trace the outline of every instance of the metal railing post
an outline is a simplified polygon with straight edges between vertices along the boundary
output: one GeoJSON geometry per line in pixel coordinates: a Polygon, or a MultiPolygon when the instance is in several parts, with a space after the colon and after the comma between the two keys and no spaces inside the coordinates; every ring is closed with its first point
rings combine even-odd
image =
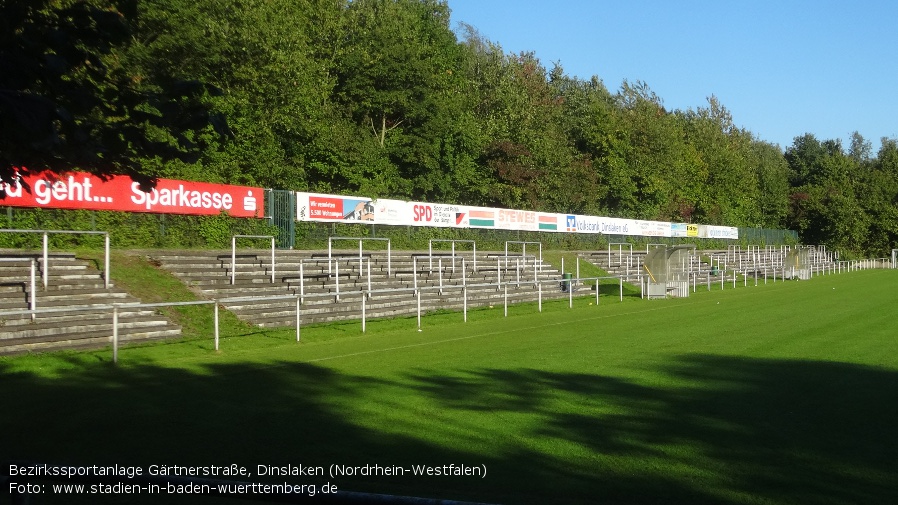
{"type": "Polygon", "coordinates": [[[335,289],[336,293],[336,299],[338,302],[340,298],[339,283],[339,264],[335,259],[334,264],[335,289]]]}
{"type": "Polygon", "coordinates": [[[461,258],[462,266],[462,286],[466,286],[466,268],[465,261],[464,257],[461,258]]]}
{"type": "Polygon", "coordinates": [[[418,331],[421,331],[421,291],[416,289],[415,294],[416,292],[417,308],[417,327],[418,331]]]}
{"type": "Polygon", "coordinates": [[[118,309],[118,305],[113,305],[113,318],[112,322],[113,330],[113,363],[117,363],[118,357],[119,334],[118,323],[119,316],[118,309]]]}
{"type": "Polygon", "coordinates": [[[476,274],[477,270],[477,265],[476,256],[477,258],[476,251],[476,242],[474,242],[473,245],[473,270],[476,274]]]}
{"type": "MultiPolygon", "coordinates": [[[[30,291],[29,302],[30,310],[35,311],[37,307],[36,294],[36,263],[35,258],[30,258],[30,291]]],[[[31,314],[31,320],[34,321],[36,320],[36,315],[33,311],[31,314]]]]}
{"type": "Polygon", "coordinates": [[[508,291],[507,287],[508,287],[507,283],[505,284],[504,285],[504,316],[507,317],[508,315],[508,291]]]}
{"type": "Polygon", "coordinates": [[[213,300],[213,312],[214,334],[214,347],[215,351],[219,350],[220,335],[219,328],[219,305],[217,300],[213,300]]]}
{"type": "Polygon", "coordinates": [[[110,273],[110,237],[108,232],[106,232],[104,240],[104,271],[105,289],[109,289],[111,280],[110,273]]]}
{"type": "Polygon", "coordinates": [[[569,308],[572,308],[572,301],[573,285],[573,281],[570,281],[568,285],[569,301],[569,308]]]}
{"type": "Polygon", "coordinates": [[[236,236],[232,236],[231,267],[231,285],[235,284],[235,276],[236,254],[236,236]]]}
{"type": "Polygon", "coordinates": [[[300,315],[302,312],[300,309],[300,305],[302,305],[301,300],[297,295],[296,300],[296,341],[299,342],[300,315]]]}
{"type": "Polygon", "coordinates": [[[454,275],[456,271],[455,245],[455,241],[451,242],[451,246],[452,266],[452,271],[454,275]]]}
{"type": "Polygon", "coordinates": [[[300,280],[300,300],[305,297],[304,296],[304,269],[302,260],[300,260],[299,270],[300,280]]]}
{"type": "Polygon", "coordinates": [[[42,245],[43,263],[42,268],[42,272],[43,286],[46,291],[48,284],[49,269],[48,256],[48,236],[47,232],[43,232],[42,245]]]}

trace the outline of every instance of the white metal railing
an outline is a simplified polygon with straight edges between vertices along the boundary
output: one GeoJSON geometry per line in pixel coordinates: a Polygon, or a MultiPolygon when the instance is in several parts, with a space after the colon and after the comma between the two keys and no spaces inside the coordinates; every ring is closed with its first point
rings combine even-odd
{"type": "Polygon", "coordinates": [[[272,235],[233,235],[231,243],[231,277],[230,281],[232,285],[235,283],[236,271],[236,241],[238,238],[247,239],[270,239],[270,260],[271,266],[270,277],[271,283],[275,283],[275,237],[272,235]]]}
{"type": "Polygon", "coordinates": [[[104,235],[104,267],[103,276],[105,289],[109,289],[110,285],[110,240],[108,232],[100,231],[51,230],[34,230],[12,229],[0,229],[0,233],[16,233],[33,234],[38,233],[42,234],[42,256],[43,260],[41,274],[44,289],[48,287],[49,267],[49,257],[48,253],[49,245],[49,235],[54,234],[65,234],[104,235]]]}
{"type": "MultiPolygon", "coordinates": [[[[36,261],[34,257],[22,258],[12,258],[6,257],[0,258],[0,262],[9,263],[19,263],[27,259],[30,263],[29,285],[30,289],[28,291],[28,300],[29,308],[33,313],[37,308],[36,272],[36,261]]],[[[36,318],[32,312],[31,317],[33,321],[36,318]]]]}
{"type": "Polygon", "coordinates": [[[614,266],[611,261],[612,246],[617,246],[618,250],[618,254],[620,258],[620,260],[617,266],[623,266],[623,249],[625,245],[629,248],[629,252],[628,257],[631,257],[633,253],[632,244],[628,243],[608,243],[608,256],[609,266],[614,266]]]}
{"type": "MultiPolygon", "coordinates": [[[[15,315],[29,315],[33,316],[48,314],[90,312],[111,313],[112,327],[113,363],[118,361],[120,312],[124,310],[133,311],[165,307],[205,305],[213,305],[214,315],[214,349],[219,351],[220,341],[219,305],[242,302],[284,300],[295,300],[295,321],[296,341],[301,342],[301,308],[302,300],[299,295],[275,295],[265,296],[231,297],[218,299],[177,302],[109,304],[94,304],[86,306],[6,311],[0,311],[0,318],[15,315]]],[[[467,322],[467,290],[471,288],[490,287],[496,286],[500,289],[504,287],[504,299],[505,313],[507,317],[508,297],[507,286],[517,284],[509,282],[504,284],[498,283],[469,284],[410,288],[384,289],[374,290],[370,289],[362,291],[362,331],[365,331],[366,301],[373,295],[404,292],[414,293],[417,300],[416,307],[419,331],[421,327],[421,292],[448,289],[458,289],[462,291],[464,299],[463,306],[464,318],[467,322]]],[[[618,279],[621,299],[623,302],[623,279],[616,277],[590,277],[579,279],[568,279],[572,281],[596,280],[596,304],[599,304],[600,285],[599,281],[605,279],[618,279]]],[[[528,281],[524,283],[538,286],[538,310],[542,312],[542,284],[557,284],[559,280],[528,281]]],[[[569,308],[573,306],[573,288],[569,286],[569,308]]],[[[329,297],[334,295],[322,293],[305,297],[329,297]]]]}
{"type": "Polygon", "coordinates": [[[490,255],[489,257],[496,257],[496,266],[497,282],[501,282],[503,269],[502,262],[504,259],[505,263],[504,269],[507,273],[508,269],[513,266],[518,281],[516,282],[520,283],[520,276],[522,269],[521,261],[523,260],[523,267],[526,268],[528,258],[533,258],[533,273],[534,279],[537,279],[538,273],[542,268],[542,258],[537,258],[536,256],[516,255],[500,255],[490,255]],[[514,260],[514,265],[510,265],[510,261],[514,260]]]}
{"type": "MultiPolygon", "coordinates": [[[[413,289],[418,289],[418,277],[417,256],[413,256],[412,274],[413,278],[413,289]]],[[[443,274],[444,270],[442,262],[442,258],[438,258],[438,286],[442,294],[442,288],[444,284],[444,279],[443,274]]],[[[467,282],[466,261],[464,257],[460,257],[462,274],[461,281],[463,287],[467,282]]],[[[428,273],[432,275],[433,271],[432,268],[428,268],[428,273]]],[[[454,261],[453,259],[453,273],[455,273],[454,261]]],[[[369,290],[370,288],[370,279],[369,281],[369,290]]]]}
{"type": "MultiPolygon", "coordinates": [[[[463,298],[463,316],[465,323],[467,319],[467,290],[473,288],[496,288],[503,291],[504,316],[508,316],[508,286],[518,286],[518,282],[486,283],[439,286],[427,286],[412,288],[396,288],[376,290],[368,292],[363,292],[361,298],[362,332],[365,332],[366,325],[367,301],[372,295],[392,293],[413,293],[416,299],[417,328],[421,331],[421,292],[426,291],[439,291],[442,295],[444,290],[460,290],[463,298]]],[[[623,301],[623,279],[619,277],[607,277],[591,277],[572,279],[565,279],[560,282],[577,281],[585,281],[596,280],[595,291],[596,305],[599,305],[600,287],[600,280],[618,280],[619,285],[620,301],[623,301]]],[[[523,282],[524,285],[533,285],[537,287],[538,312],[542,312],[542,285],[547,284],[558,284],[559,280],[553,279],[551,280],[541,280],[523,282]]],[[[567,291],[569,296],[569,308],[573,308],[573,288],[569,287],[567,291]]]]}
{"type": "Polygon", "coordinates": [[[358,241],[358,248],[359,252],[358,256],[360,265],[362,265],[363,255],[363,242],[368,241],[386,241],[387,245],[387,273],[389,277],[391,274],[391,239],[387,238],[361,237],[328,237],[328,249],[329,275],[331,272],[330,264],[332,260],[332,245],[334,241],[358,241]]]}
{"type": "Polygon", "coordinates": [[[543,258],[542,251],[542,243],[533,241],[505,241],[505,257],[508,258],[509,256],[509,245],[512,244],[522,245],[522,252],[520,256],[526,257],[526,251],[527,245],[538,245],[539,249],[540,270],[542,267],[542,262],[543,258]]]}
{"type": "Polygon", "coordinates": [[[451,255],[453,262],[453,271],[455,267],[456,247],[455,249],[456,243],[468,243],[472,244],[473,250],[473,271],[477,272],[477,263],[476,256],[477,254],[476,241],[472,240],[441,239],[430,239],[428,247],[429,268],[432,272],[433,266],[432,260],[433,258],[433,243],[451,243],[451,255]]]}

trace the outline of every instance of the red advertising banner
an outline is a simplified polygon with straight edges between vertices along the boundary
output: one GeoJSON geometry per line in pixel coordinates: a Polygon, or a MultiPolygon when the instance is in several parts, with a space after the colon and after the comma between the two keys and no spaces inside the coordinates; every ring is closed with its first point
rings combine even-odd
{"type": "Polygon", "coordinates": [[[155,188],[149,192],[141,191],[139,184],[127,176],[113,176],[105,181],[92,174],[73,172],[58,176],[47,174],[28,176],[20,179],[32,188],[29,194],[19,182],[13,185],[0,184],[0,189],[5,190],[6,198],[0,201],[0,206],[54,208],[199,215],[216,215],[222,212],[234,217],[264,217],[263,192],[261,188],[165,179],[159,179],[155,188]]]}

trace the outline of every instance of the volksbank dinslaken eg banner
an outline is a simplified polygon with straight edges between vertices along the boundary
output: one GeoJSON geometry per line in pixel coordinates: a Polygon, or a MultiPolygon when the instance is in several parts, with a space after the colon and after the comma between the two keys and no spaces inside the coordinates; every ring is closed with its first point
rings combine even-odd
{"type": "Polygon", "coordinates": [[[387,199],[374,199],[356,196],[344,196],[309,193],[297,193],[297,218],[301,221],[336,222],[454,228],[467,228],[511,230],[658,237],[687,237],[733,239],[738,239],[738,228],[626,219],[609,217],[551,213],[521,210],[387,199]]]}

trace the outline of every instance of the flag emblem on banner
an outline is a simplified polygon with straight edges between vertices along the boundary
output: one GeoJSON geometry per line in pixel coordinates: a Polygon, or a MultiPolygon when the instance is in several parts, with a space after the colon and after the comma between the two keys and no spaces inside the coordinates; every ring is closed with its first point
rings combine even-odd
{"type": "Polygon", "coordinates": [[[557,216],[550,216],[540,215],[538,219],[538,230],[544,230],[557,231],[557,216]]]}
{"type": "Polygon", "coordinates": [[[469,212],[470,216],[469,221],[469,226],[490,227],[495,227],[495,213],[492,211],[477,211],[473,210],[469,212]]]}

